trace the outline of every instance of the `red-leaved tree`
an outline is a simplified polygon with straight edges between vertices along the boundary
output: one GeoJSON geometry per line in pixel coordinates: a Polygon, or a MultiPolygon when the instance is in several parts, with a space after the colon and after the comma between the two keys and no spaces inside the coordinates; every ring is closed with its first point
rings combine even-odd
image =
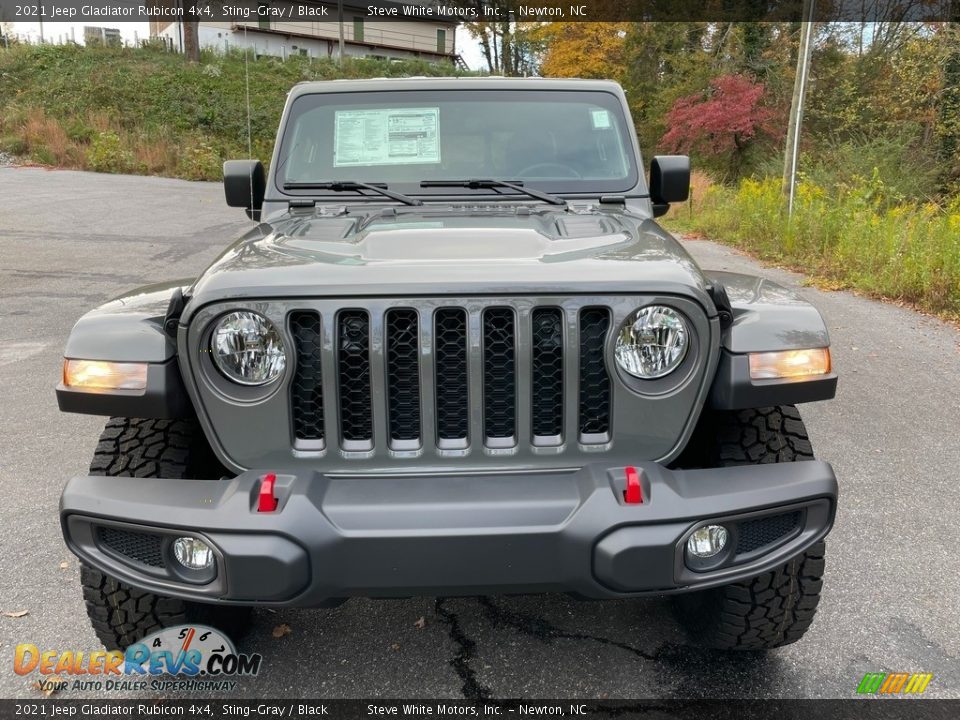
{"type": "Polygon", "coordinates": [[[712,80],[707,91],[678,99],[667,115],[668,130],[660,141],[668,151],[685,153],[696,152],[707,158],[726,160],[733,177],[739,176],[747,150],[757,139],[777,137],[778,132],[774,122],[775,112],[764,104],[764,85],[741,75],[723,75],[712,80]]]}

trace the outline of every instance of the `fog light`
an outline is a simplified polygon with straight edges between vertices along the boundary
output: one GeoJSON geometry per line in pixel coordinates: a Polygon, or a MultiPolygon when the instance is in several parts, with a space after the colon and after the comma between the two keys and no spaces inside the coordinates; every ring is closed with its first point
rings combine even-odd
{"type": "Polygon", "coordinates": [[[214,560],[213,550],[202,540],[192,537],[179,537],[174,542],[173,548],[176,560],[185,567],[192,570],[200,570],[212,567],[214,560]]]}
{"type": "Polygon", "coordinates": [[[687,542],[687,551],[693,556],[699,558],[708,558],[717,555],[726,546],[728,535],[726,528],[720,525],[705,525],[694,531],[687,542]]]}

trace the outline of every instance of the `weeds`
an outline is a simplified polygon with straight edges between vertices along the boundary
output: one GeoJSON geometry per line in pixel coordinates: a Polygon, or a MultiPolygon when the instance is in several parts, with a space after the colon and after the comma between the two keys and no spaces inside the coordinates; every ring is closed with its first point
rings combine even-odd
{"type": "Polygon", "coordinates": [[[914,304],[924,310],[960,319],[960,197],[944,207],[931,203],[904,203],[875,174],[870,178],[855,178],[851,185],[828,191],[808,180],[799,183],[792,218],[787,217],[779,180],[743,180],[736,189],[714,184],[694,190],[692,208],[676,208],[667,219],[670,226],[680,231],[693,232],[736,245],[768,261],[784,264],[825,280],[833,286],[849,287],[870,294],[914,304]]]}

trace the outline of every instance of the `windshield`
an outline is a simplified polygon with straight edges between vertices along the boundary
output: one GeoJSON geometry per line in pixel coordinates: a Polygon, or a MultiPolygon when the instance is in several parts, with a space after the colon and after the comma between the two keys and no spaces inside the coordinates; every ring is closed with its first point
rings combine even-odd
{"type": "Polygon", "coordinates": [[[637,167],[620,101],[611,93],[600,91],[436,90],[313,94],[298,97],[292,105],[278,156],[275,186],[287,195],[325,195],[324,190],[304,185],[342,181],[387,184],[390,189],[415,195],[481,193],[515,194],[513,190],[491,187],[467,189],[438,187],[430,182],[475,179],[503,179],[551,192],[592,193],[629,192],[637,183],[637,167]]]}

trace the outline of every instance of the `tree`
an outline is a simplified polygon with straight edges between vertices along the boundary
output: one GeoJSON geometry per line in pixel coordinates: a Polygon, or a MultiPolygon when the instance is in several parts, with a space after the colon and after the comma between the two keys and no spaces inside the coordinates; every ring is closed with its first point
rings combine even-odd
{"type": "Polygon", "coordinates": [[[554,22],[541,25],[531,32],[544,43],[545,49],[540,69],[544,76],[595,78],[622,80],[626,62],[625,46],[628,28],[628,23],[554,22]]]}
{"type": "Polygon", "coordinates": [[[539,51],[539,42],[532,32],[537,23],[518,23],[509,20],[467,22],[463,26],[479,43],[489,72],[500,75],[518,76],[536,73],[536,62],[539,51]]]}
{"type": "Polygon", "coordinates": [[[668,151],[688,153],[695,150],[706,158],[723,160],[733,178],[740,177],[747,151],[758,138],[776,138],[775,112],[764,104],[764,85],[741,75],[724,75],[711,81],[708,91],[681,98],[675,102],[667,116],[668,130],[660,142],[668,151]]]}

